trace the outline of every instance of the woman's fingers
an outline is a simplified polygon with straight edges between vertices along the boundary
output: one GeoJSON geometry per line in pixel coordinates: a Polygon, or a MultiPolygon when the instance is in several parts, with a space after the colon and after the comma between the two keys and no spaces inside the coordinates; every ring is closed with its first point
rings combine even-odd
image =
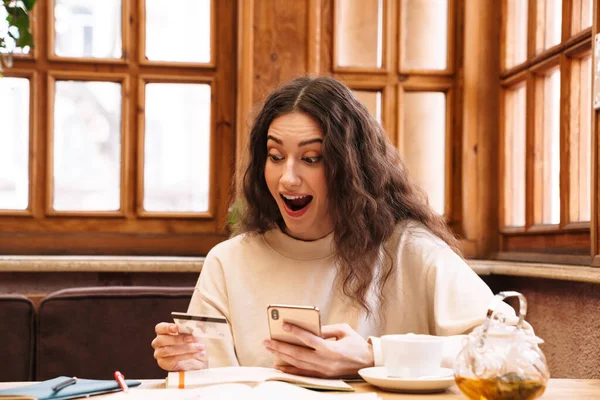
{"type": "MultiPolygon", "coordinates": [[[[310,371],[314,371],[318,369],[318,366],[308,361],[304,361],[303,359],[296,358],[296,356],[292,355],[272,349],[271,351],[275,353],[278,358],[280,362],[289,364],[299,369],[310,371]]],[[[299,347],[298,345],[294,347],[299,347]]]]}
{"type": "Polygon", "coordinates": [[[195,370],[202,369],[206,367],[206,354],[201,352],[199,353],[178,355],[176,356],[161,358],[157,360],[159,367],[165,370],[170,371],[176,371],[195,370]]]}
{"type": "Polygon", "coordinates": [[[158,323],[155,327],[155,331],[157,335],[177,335],[178,333],[178,328],[176,324],[164,322],[160,322],[162,323],[158,323]]]}
{"type": "Polygon", "coordinates": [[[324,325],[321,329],[322,335],[324,339],[333,338],[340,339],[344,337],[353,332],[352,328],[347,324],[336,324],[334,325],[324,325]]]}
{"type": "Polygon", "coordinates": [[[196,338],[191,335],[186,334],[174,335],[169,335],[159,334],[152,340],[151,346],[155,349],[162,347],[177,345],[180,345],[188,343],[202,343],[201,338],[196,338]]]}
{"type": "MultiPolygon", "coordinates": [[[[331,325],[322,327],[323,338],[316,336],[309,332],[297,327],[285,324],[283,328],[307,346],[314,348],[315,350],[274,340],[268,340],[264,342],[266,348],[280,359],[283,364],[289,364],[299,370],[295,372],[314,371],[309,375],[314,376],[316,372],[321,376],[355,376],[359,369],[373,365],[373,356],[371,346],[347,324],[331,325]],[[330,338],[338,339],[331,342],[330,338]]],[[[281,370],[293,371],[285,365],[279,365],[281,370]]]]}
{"type": "Polygon", "coordinates": [[[276,352],[278,355],[283,354],[291,357],[295,359],[304,361],[309,362],[318,362],[318,358],[315,350],[301,346],[278,341],[276,340],[264,340],[264,345],[267,350],[276,352]]]}
{"type": "Polygon", "coordinates": [[[283,329],[291,333],[298,339],[306,346],[315,349],[320,349],[324,346],[324,341],[321,337],[317,336],[310,332],[301,328],[291,324],[286,323],[283,325],[283,329]]]}
{"type": "Polygon", "coordinates": [[[159,347],[155,348],[154,356],[156,359],[176,356],[188,354],[193,354],[205,351],[205,344],[196,342],[194,343],[185,344],[179,345],[172,345],[159,347]]]}
{"type": "Polygon", "coordinates": [[[201,369],[206,367],[206,347],[200,338],[196,338],[191,335],[185,334],[179,334],[177,326],[171,323],[161,322],[155,326],[155,331],[157,335],[154,339],[151,344],[154,349],[154,357],[161,368],[168,371],[176,371],[201,369]]]}
{"type": "Polygon", "coordinates": [[[330,366],[335,364],[335,362],[328,363],[324,366],[322,362],[328,358],[326,351],[318,351],[300,346],[274,340],[267,340],[264,343],[267,350],[271,352],[282,365],[278,365],[281,367],[289,365],[305,371],[313,371],[309,374],[303,372],[302,375],[315,376],[326,376],[330,366]]]}

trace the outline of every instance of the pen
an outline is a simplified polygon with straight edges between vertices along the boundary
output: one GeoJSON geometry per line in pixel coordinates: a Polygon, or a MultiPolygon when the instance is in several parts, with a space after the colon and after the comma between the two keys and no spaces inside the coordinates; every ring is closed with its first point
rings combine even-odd
{"type": "Polygon", "coordinates": [[[52,391],[56,392],[61,390],[64,389],[64,388],[74,384],[77,382],[77,378],[75,377],[71,377],[73,378],[69,378],[59,383],[52,387],[52,391]]]}
{"type": "Polygon", "coordinates": [[[127,392],[128,390],[128,386],[125,381],[124,376],[121,372],[117,371],[114,372],[114,377],[116,381],[117,381],[123,392],[127,392]]]}

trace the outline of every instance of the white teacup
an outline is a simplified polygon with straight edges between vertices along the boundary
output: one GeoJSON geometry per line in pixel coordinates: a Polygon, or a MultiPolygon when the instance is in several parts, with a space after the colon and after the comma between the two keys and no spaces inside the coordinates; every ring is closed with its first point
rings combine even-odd
{"type": "Polygon", "coordinates": [[[398,334],[396,335],[385,335],[381,337],[384,364],[388,377],[399,378],[416,378],[424,376],[432,375],[438,372],[442,361],[443,349],[443,338],[429,335],[405,334],[398,334]]]}

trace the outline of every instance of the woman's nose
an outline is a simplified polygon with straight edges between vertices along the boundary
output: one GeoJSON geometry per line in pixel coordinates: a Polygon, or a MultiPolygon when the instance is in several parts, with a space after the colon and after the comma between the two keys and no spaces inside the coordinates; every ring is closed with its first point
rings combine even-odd
{"type": "Polygon", "coordinates": [[[284,169],[281,179],[281,181],[284,185],[291,186],[296,186],[300,185],[301,181],[300,177],[299,177],[297,169],[294,162],[290,161],[291,162],[286,163],[284,169]]]}

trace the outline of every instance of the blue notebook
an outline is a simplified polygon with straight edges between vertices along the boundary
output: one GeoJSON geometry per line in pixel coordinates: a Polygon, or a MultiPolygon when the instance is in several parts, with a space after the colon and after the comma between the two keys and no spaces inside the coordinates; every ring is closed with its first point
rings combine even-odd
{"type": "MultiPolygon", "coordinates": [[[[84,397],[122,390],[115,380],[100,380],[78,379],[76,383],[55,392],[51,388],[60,383],[70,378],[62,376],[52,379],[26,386],[2,390],[0,390],[0,395],[19,395],[30,396],[42,400],[60,400],[84,397]]],[[[131,380],[125,380],[126,384],[130,387],[134,387],[140,385],[141,381],[131,380]]]]}

